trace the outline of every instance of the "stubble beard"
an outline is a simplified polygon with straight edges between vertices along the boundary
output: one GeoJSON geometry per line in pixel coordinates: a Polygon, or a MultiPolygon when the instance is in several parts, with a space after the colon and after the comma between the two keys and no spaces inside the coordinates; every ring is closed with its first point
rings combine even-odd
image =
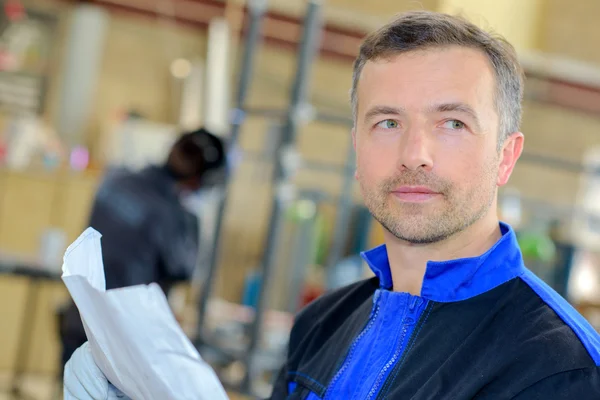
{"type": "Polygon", "coordinates": [[[421,171],[409,171],[385,181],[374,190],[366,188],[363,180],[359,178],[366,205],[375,219],[388,231],[398,239],[414,244],[430,244],[443,241],[463,231],[485,216],[493,203],[496,193],[495,177],[497,172],[496,164],[490,163],[487,168],[481,170],[479,174],[473,179],[480,184],[470,185],[468,190],[459,190],[449,182],[421,171]],[[426,186],[439,193],[440,198],[434,199],[432,203],[410,203],[400,202],[391,192],[396,188],[403,185],[418,186],[426,186]]]}

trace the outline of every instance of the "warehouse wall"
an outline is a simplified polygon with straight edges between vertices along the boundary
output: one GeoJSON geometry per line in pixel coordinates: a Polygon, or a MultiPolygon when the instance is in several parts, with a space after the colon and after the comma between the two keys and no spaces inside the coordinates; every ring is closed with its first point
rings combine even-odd
{"type": "MultiPolygon", "coordinates": [[[[551,156],[566,160],[581,163],[585,150],[600,145],[600,116],[593,116],[566,110],[552,106],[535,103],[526,102],[524,109],[524,116],[522,130],[525,134],[525,151],[551,156]]],[[[518,165],[509,184],[517,188],[526,196],[560,205],[572,205],[576,202],[580,181],[579,174],[551,168],[545,165],[535,165],[522,160],[518,165]]]]}
{"type": "Polygon", "coordinates": [[[597,17],[600,13],[600,2],[593,0],[570,1],[564,0],[546,0],[545,4],[542,31],[540,35],[540,42],[541,50],[600,65],[600,53],[597,40],[600,34],[600,26],[597,21],[597,17]]]}
{"type": "MultiPolygon", "coordinates": [[[[600,145],[600,115],[591,115],[536,103],[526,102],[524,114],[523,129],[526,135],[526,149],[538,153],[564,158],[571,161],[580,162],[586,150],[600,145]]],[[[589,63],[600,69],[600,53],[597,42],[600,32],[600,26],[595,19],[600,13],[600,2],[593,0],[584,0],[573,2],[565,0],[546,0],[541,8],[542,14],[538,43],[540,51],[589,63]]],[[[580,180],[576,174],[569,173],[521,163],[515,172],[512,183],[530,196],[561,204],[572,204],[576,199],[580,180]]]]}
{"type": "MultiPolygon", "coordinates": [[[[97,145],[108,125],[118,113],[129,107],[136,108],[151,119],[160,122],[172,122],[173,87],[168,73],[169,62],[180,56],[205,55],[206,43],[205,33],[189,28],[168,26],[157,20],[140,19],[126,15],[113,15],[107,40],[102,70],[97,89],[95,110],[89,128],[90,144],[97,145]]],[[[547,0],[541,9],[543,13],[539,36],[539,50],[571,57],[600,65],[600,56],[595,41],[600,29],[592,20],[600,11],[600,2],[588,0],[571,3],[565,0],[547,0]]],[[[523,130],[526,134],[526,149],[579,161],[584,150],[599,141],[594,132],[598,131],[600,119],[561,109],[534,103],[526,103],[523,130]]],[[[284,108],[287,103],[287,91],[291,81],[294,56],[290,51],[270,47],[261,49],[249,103],[254,106],[284,108]]],[[[339,113],[349,113],[347,98],[351,71],[350,64],[322,59],[315,67],[313,83],[313,103],[319,107],[329,109],[339,113]]],[[[545,198],[552,202],[567,203],[573,202],[576,184],[569,174],[558,173],[558,181],[567,185],[525,185],[528,176],[533,173],[541,177],[552,173],[524,163],[517,168],[512,184],[521,187],[526,195],[545,198]]],[[[396,11],[418,8],[437,8],[438,1],[410,1],[398,2],[389,0],[368,4],[358,0],[331,0],[326,5],[331,9],[344,9],[349,13],[370,15],[382,19],[396,11]]],[[[306,129],[301,141],[303,150],[321,159],[342,158],[345,152],[338,150],[345,139],[344,135],[325,135],[321,133],[344,129],[314,124],[306,129]]],[[[244,129],[243,144],[257,149],[265,129],[251,123],[244,129]]],[[[298,13],[298,2],[275,2],[273,6],[285,9],[283,3],[294,4],[298,13]]],[[[56,103],[55,95],[49,103],[51,109],[56,103]]],[[[546,182],[541,178],[535,182],[546,182]]]]}
{"type": "MultiPolygon", "coordinates": [[[[368,30],[379,25],[387,20],[393,15],[397,13],[409,10],[433,10],[437,9],[441,0],[379,0],[370,2],[361,0],[328,0],[323,3],[323,14],[327,20],[333,24],[347,27],[348,26],[368,30]]],[[[269,7],[273,10],[298,17],[302,16],[306,8],[306,4],[304,1],[292,0],[269,0],[269,7]]]]}
{"type": "Polygon", "coordinates": [[[193,59],[193,57],[206,54],[206,40],[204,34],[194,29],[180,26],[173,26],[170,22],[157,19],[140,19],[126,15],[112,14],[110,21],[100,75],[97,84],[96,101],[88,132],[90,144],[96,148],[96,155],[100,156],[99,152],[104,134],[110,129],[111,125],[123,112],[134,109],[152,121],[163,123],[173,123],[177,121],[174,106],[179,94],[178,89],[170,75],[169,68],[172,62],[179,58],[193,59]]]}
{"type": "MultiPolygon", "coordinates": [[[[79,174],[34,172],[11,172],[0,169],[0,250],[15,255],[28,255],[35,258],[39,250],[41,235],[48,227],[61,227],[65,232],[69,243],[75,240],[85,227],[87,216],[99,177],[94,173],[79,174]]],[[[56,318],[58,309],[68,297],[65,289],[61,282],[45,282],[39,287],[36,316],[34,322],[27,366],[29,371],[49,373],[56,370],[59,358],[56,318]]],[[[2,318],[3,327],[0,332],[0,371],[6,371],[13,368],[17,349],[17,344],[22,338],[21,326],[24,316],[26,298],[31,282],[25,278],[2,275],[0,279],[0,314],[2,318]]]]}

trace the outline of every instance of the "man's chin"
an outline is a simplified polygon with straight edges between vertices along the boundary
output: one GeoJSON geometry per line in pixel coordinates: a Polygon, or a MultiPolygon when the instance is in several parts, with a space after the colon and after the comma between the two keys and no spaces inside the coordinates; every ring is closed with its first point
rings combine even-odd
{"type": "MultiPolygon", "coordinates": [[[[418,245],[425,245],[439,242],[448,238],[448,235],[444,232],[437,230],[432,227],[430,229],[413,229],[417,227],[413,226],[410,228],[394,227],[394,229],[385,228],[398,239],[411,244],[418,245]]],[[[419,227],[423,228],[423,226],[419,227]]]]}
{"type": "Polygon", "coordinates": [[[443,240],[446,236],[440,229],[440,222],[443,218],[437,213],[433,213],[429,212],[425,213],[421,210],[403,210],[400,212],[396,212],[392,214],[382,215],[374,215],[375,219],[387,230],[399,239],[412,243],[431,243],[443,240]]]}
{"type": "Polygon", "coordinates": [[[436,219],[438,215],[442,214],[439,204],[435,204],[431,202],[413,203],[395,202],[389,206],[391,207],[388,208],[395,217],[401,220],[415,218],[422,220],[436,219]]]}

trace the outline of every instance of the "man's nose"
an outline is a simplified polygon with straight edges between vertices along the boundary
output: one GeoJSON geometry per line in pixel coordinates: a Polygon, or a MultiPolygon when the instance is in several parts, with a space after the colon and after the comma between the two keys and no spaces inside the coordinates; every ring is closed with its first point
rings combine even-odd
{"type": "Polygon", "coordinates": [[[433,160],[431,152],[431,139],[425,130],[421,128],[415,127],[404,132],[399,143],[400,147],[400,156],[398,162],[398,168],[400,169],[417,170],[421,168],[427,170],[431,170],[433,166],[433,160]]]}

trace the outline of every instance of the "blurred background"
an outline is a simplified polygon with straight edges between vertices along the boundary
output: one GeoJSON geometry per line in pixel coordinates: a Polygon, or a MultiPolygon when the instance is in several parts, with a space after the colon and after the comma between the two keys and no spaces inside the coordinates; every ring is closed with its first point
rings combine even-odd
{"type": "Polygon", "coordinates": [[[399,12],[418,8],[464,15],[477,24],[504,35],[517,49],[527,75],[522,129],[526,137],[525,152],[508,186],[502,189],[499,213],[516,228],[528,266],[564,296],[600,330],[600,47],[599,2],[595,0],[376,0],[228,0],[2,0],[0,14],[0,344],[0,398],[61,399],[59,313],[69,296],[60,279],[63,250],[86,228],[96,189],[107,167],[121,166],[135,170],[162,160],[179,132],[205,126],[228,141],[232,173],[226,187],[206,191],[194,205],[201,223],[200,250],[195,275],[168,294],[170,303],[184,329],[233,395],[266,396],[274,373],[281,365],[294,312],[324,292],[370,275],[358,252],[382,242],[382,231],[362,205],[354,180],[350,131],[352,123],[348,99],[353,61],[363,36],[399,12]]]}

